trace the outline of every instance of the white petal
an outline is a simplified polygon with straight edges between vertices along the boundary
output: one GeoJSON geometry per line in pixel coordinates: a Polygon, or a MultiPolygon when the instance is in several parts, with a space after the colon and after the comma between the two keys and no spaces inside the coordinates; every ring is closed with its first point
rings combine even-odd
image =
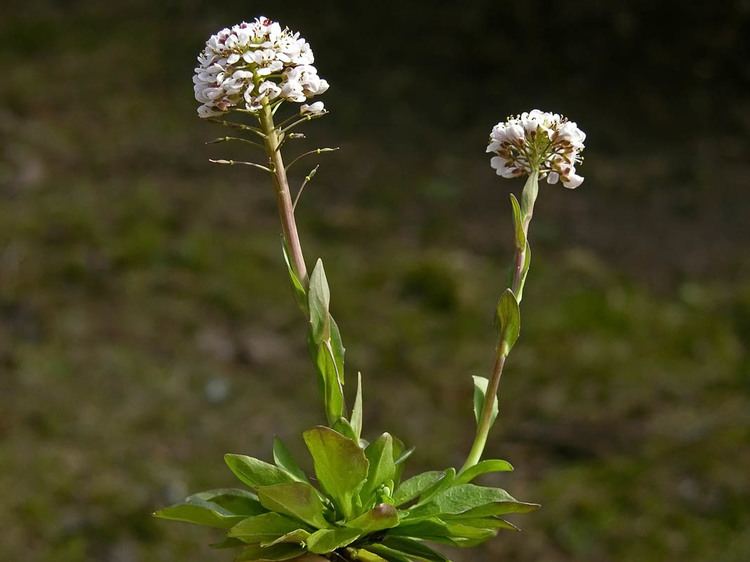
{"type": "Polygon", "coordinates": [[[574,189],[583,183],[584,179],[583,177],[572,172],[567,177],[563,177],[562,180],[563,186],[570,189],[574,189]]]}

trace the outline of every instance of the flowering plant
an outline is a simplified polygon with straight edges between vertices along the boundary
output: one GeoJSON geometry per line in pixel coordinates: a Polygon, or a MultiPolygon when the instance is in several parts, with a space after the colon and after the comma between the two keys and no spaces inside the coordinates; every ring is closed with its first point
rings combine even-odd
{"type": "Polygon", "coordinates": [[[213,490],[194,494],[180,503],[156,512],[157,517],[225,529],[226,539],[215,546],[237,549],[236,560],[282,560],[317,557],[332,560],[375,562],[446,561],[446,557],[425,543],[470,547],[495,536],[501,530],[517,528],[502,517],[534,510],[538,505],[517,500],[504,490],[472,483],[481,474],[513,470],[508,461],[482,458],[488,435],[498,413],[497,393],[504,364],[520,333],[520,303],[531,259],[528,233],[540,177],[573,189],[584,180],[575,172],[585,136],[575,124],[558,115],[535,110],[501,122],[492,129],[487,151],[495,154],[490,163],[501,177],[528,176],[520,202],[511,194],[515,239],[511,279],[497,306],[497,344],[491,377],[474,377],[474,412],[478,428],[463,467],[432,470],[402,480],[405,462],[414,450],[387,432],[370,441],[363,436],[362,379],[359,375],[352,409],[347,409],[343,388],[345,379],[344,348],[339,328],[330,313],[331,295],[321,259],[308,274],[295,220],[295,208],[302,191],[312,178],[318,166],[307,174],[293,201],[287,176],[289,168],[304,157],[335,149],[323,148],[302,153],[285,166],[281,148],[302,134],[294,131],[303,122],[326,115],[322,102],[306,103],[329,88],[327,82],[318,76],[312,51],[304,38],[263,17],[223,30],[210,38],[198,59],[194,80],[199,116],[239,131],[239,136],[224,136],[212,142],[239,141],[265,153],[264,163],[214,159],[214,163],[250,165],[272,175],[282,227],[282,249],[294,295],[307,323],[309,345],[327,422],[302,433],[313,462],[314,478],[305,474],[279,439],[274,440],[272,463],[241,454],[227,454],[224,461],[245,488],[213,490]],[[286,104],[300,104],[298,112],[276,123],[277,113],[286,104]]]}

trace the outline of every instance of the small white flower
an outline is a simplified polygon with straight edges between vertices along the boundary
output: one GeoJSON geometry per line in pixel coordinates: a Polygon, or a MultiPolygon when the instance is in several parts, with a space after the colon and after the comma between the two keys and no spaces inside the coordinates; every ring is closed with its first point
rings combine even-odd
{"type": "MultiPolygon", "coordinates": [[[[199,109],[199,117],[210,117],[235,108],[242,108],[252,111],[259,111],[264,104],[279,98],[289,102],[301,103],[328,90],[328,83],[319,77],[313,64],[314,56],[308,43],[296,33],[263,16],[251,22],[243,22],[230,28],[225,28],[209,38],[204,49],[197,58],[198,63],[193,78],[195,98],[202,104],[199,109]]],[[[308,107],[318,107],[314,103],[308,107]]]]}
{"type": "Polygon", "coordinates": [[[318,101],[311,104],[302,104],[300,107],[300,113],[303,114],[307,114],[307,113],[315,115],[319,114],[325,111],[324,107],[324,103],[322,101],[318,101]]]}
{"type": "Polygon", "coordinates": [[[572,189],[577,187],[582,183],[584,178],[576,173],[575,165],[583,161],[580,154],[584,147],[585,133],[578,128],[577,124],[560,115],[538,110],[533,110],[510,118],[493,126],[486,152],[495,154],[489,162],[498,175],[507,178],[529,174],[535,171],[550,184],[554,184],[561,180],[564,187],[572,189]]]}

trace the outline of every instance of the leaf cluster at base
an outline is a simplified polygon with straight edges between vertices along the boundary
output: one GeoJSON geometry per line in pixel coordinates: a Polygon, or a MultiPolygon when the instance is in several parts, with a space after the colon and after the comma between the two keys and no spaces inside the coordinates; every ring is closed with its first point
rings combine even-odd
{"type": "Polygon", "coordinates": [[[476,485],[470,482],[483,473],[513,470],[506,460],[485,460],[459,474],[453,468],[425,472],[402,481],[404,461],[410,454],[401,441],[385,433],[369,444],[324,426],[319,426],[304,432],[303,437],[313,460],[315,480],[308,478],[279,439],[274,442],[273,464],[248,456],[233,454],[225,455],[226,464],[247,489],[218,489],[192,495],[182,502],[155,512],[156,517],[224,529],[227,537],[214,547],[237,549],[236,561],[288,560],[310,553],[330,558],[368,562],[447,561],[445,557],[424,543],[429,542],[464,547],[474,546],[496,535],[499,530],[516,528],[502,518],[506,514],[527,512],[536,509],[538,505],[517,501],[503,489],[476,485]]]}

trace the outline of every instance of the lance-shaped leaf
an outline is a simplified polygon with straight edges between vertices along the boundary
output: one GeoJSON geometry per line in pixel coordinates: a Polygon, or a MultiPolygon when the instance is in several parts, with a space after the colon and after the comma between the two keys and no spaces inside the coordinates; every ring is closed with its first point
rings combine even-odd
{"type": "Polygon", "coordinates": [[[222,488],[197,493],[188,497],[185,501],[190,502],[197,499],[212,502],[233,513],[238,515],[249,516],[260,514],[266,511],[259,502],[256,495],[246,490],[230,488],[222,488]]]}
{"type": "Polygon", "coordinates": [[[215,503],[203,500],[195,497],[194,499],[170,506],[156,512],[152,515],[159,518],[219,528],[230,528],[244,519],[247,515],[238,515],[226,509],[215,503]]]}
{"type": "Polygon", "coordinates": [[[273,541],[281,536],[294,531],[300,528],[300,522],[281,514],[271,512],[244,519],[229,530],[228,535],[230,537],[237,538],[247,543],[257,543],[273,541]]]}
{"type": "Polygon", "coordinates": [[[512,465],[507,461],[503,460],[493,460],[492,459],[482,461],[460,473],[456,479],[456,484],[469,483],[477,477],[484,474],[498,472],[512,471],[513,469],[512,465]]]}
{"type": "Polygon", "coordinates": [[[445,471],[429,471],[414,476],[403,482],[396,490],[393,497],[396,506],[400,506],[419,497],[422,493],[445,477],[445,471]]]}
{"type": "Polygon", "coordinates": [[[516,500],[511,500],[494,502],[474,508],[462,513],[461,515],[468,518],[473,518],[494,517],[514,513],[527,513],[539,509],[540,505],[535,503],[523,502],[516,500]]]}
{"type": "Polygon", "coordinates": [[[282,543],[267,547],[263,547],[259,544],[251,544],[243,548],[234,560],[237,562],[267,562],[289,560],[298,557],[304,553],[304,549],[299,545],[287,543],[282,543]]]}
{"type": "Polygon", "coordinates": [[[333,498],[337,508],[344,517],[348,519],[353,515],[353,500],[360,490],[367,477],[369,463],[362,449],[351,439],[329,428],[323,426],[319,426],[304,432],[303,436],[314,462],[314,467],[317,478],[326,493],[333,498]]]}
{"type": "Polygon", "coordinates": [[[502,529],[519,531],[519,528],[511,523],[495,516],[477,517],[470,517],[465,514],[461,514],[455,515],[444,516],[446,523],[457,523],[464,526],[473,527],[483,529],[502,529]]]}
{"type": "Polygon", "coordinates": [[[519,203],[515,196],[511,192],[510,197],[512,207],[515,236],[515,243],[517,250],[523,250],[526,245],[526,235],[523,228],[523,222],[519,203]]]}
{"type": "Polygon", "coordinates": [[[360,371],[358,375],[356,395],[350,418],[350,424],[355,434],[357,440],[359,440],[361,436],[363,419],[362,392],[362,376],[360,371]]]}
{"type": "Polygon", "coordinates": [[[356,442],[359,442],[359,438],[358,438],[354,429],[347,418],[341,417],[332,425],[332,429],[333,429],[356,442]]]}
{"type": "Polygon", "coordinates": [[[345,350],[339,328],[333,317],[330,317],[330,323],[331,327],[329,347],[332,355],[338,378],[340,384],[344,385],[344,364],[345,350]]]}
{"type": "Polygon", "coordinates": [[[273,455],[276,466],[288,473],[295,481],[309,483],[309,481],[303,470],[298,465],[285,445],[279,438],[274,438],[273,447],[273,455]]]}
{"type": "Polygon", "coordinates": [[[403,442],[397,437],[393,436],[393,455],[396,468],[394,479],[394,483],[400,483],[405,467],[405,461],[412,455],[416,448],[415,446],[407,448],[403,442]]]}
{"type": "Polygon", "coordinates": [[[261,504],[270,511],[272,511],[293,517],[316,528],[325,528],[330,526],[324,515],[325,508],[319,498],[317,492],[311,485],[301,482],[293,482],[260,487],[257,492],[261,504]]]}
{"type": "Polygon", "coordinates": [[[471,484],[461,484],[441,491],[433,496],[428,503],[412,510],[410,517],[417,518],[459,514],[464,513],[472,517],[479,517],[489,515],[500,515],[505,513],[529,511],[535,509],[537,505],[520,502],[514,498],[503,489],[478,486],[471,484]]]}
{"type": "Polygon", "coordinates": [[[359,529],[348,528],[344,527],[339,527],[334,529],[321,529],[310,535],[306,542],[308,551],[318,554],[326,554],[350,544],[360,537],[362,533],[359,529]]]}
{"type": "Polygon", "coordinates": [[[285,471],[275,466],[255,458],[243,455],[233,454],[226,454],[224,458],[227,465],[237,478],[249,487],[254,489],[260,486],[266,486],[281,483],[294,481],[294,478],[285,471]]]}
{"type": "Polygon", "coordinates": [[[365,450],[365,454],[369,462],[369,466],[367,480],[362,489],[361,496],[364,502],[378,487],[387,482],[394,480],[396,468],[394,463],[393,452],[393,441],[392,436],[388,433],[383,433],[380,437],[370,444],[365,450]]]}
{"type": "Polygon", "coordinates": [[[304,543],[310,535],[311,533],[304,529],[296,529],[296,530],[285,534],[272,541],[260,543],[262,547],[269,547],[277,544],[286,543],[291,543],[300,545],[304,543]]]}
{"type": "Polygon", "coordinates": [[[497,308],[497,317],[499,328],[499,333],[501,353],[505,355],[509,353],[519,336],[520,330],[520,311],[518,303],[514,294],[510,289],[506,289],[501,296],[497,308]]]}
{"type": "Polygon", "coordinates": [[[346,523],[346,526],[361,530],[365,534],[366,534],[398,526],[399,521],[398,512],[392,505],[381,503],[369,511],[346,523]]]}
{"type": "Polygon", "coordinates": [[[311,351],[319,376],[319,386],[322,391],[327,419],[330,425],[334,425],[339,419],[344,417],[344,399],[342,386],[340,382],[335,359],[332,348],[329,340],[320,344],[315,344],[311,336],[309,341],[311,351]]]}
{"type": "Polygon", "coordinates": [[[404,525],[388,530],[386,537],[402,537],[413,538],[457,546],[466,546],[466,541],[483,541],[495,535],[498,528],[508,523],[490,518],[470,520],[474,521],[487,521],[488,525],[478,526],[465,524],[463,519],[448,520],[434,517],[419,521],[410,525],[404,525]]]}
{"type": "Polygon", "coordinates": [[[329,313],[330,299],[330,291],[322,262],[319,258],[310,276],[308,294],[308,301],[312,338],[315,343],[319,345],[330,338],[330,317],[329,313]]]}
{"type": "Polygon", "coordinates": [[[295,300],[302,311],[307,315],[308,309],[308,303],[307,294],[304,286],[294,269],[291,262],[286,244],[282,235],[282,249],[283,255],[292,287],[295,300]]]}
{"type": "MultiPolygon", "coordinates": [[[[482,412],[489,383],[488,379],[478,376],[473,376],[474,390],[473,397],[475,418],[478,424],[482,416],[482,412]]],[[[490,426],[494,423],[499,411],[498,400],[495,395],[492,406],[492,411],[490,419],[490,426]]]]}
{"type": "Polygon", "coordinates": [[[412,539],[401,537],[386,537],[383,542],[386,547],[407,555],[431,562],[450,562],[447,558],[441,554],[418,541],[412,539]]]}
{"type": "Polygon", "coordinates": [[[524,186],[521,197],[521,212],[524,217],[530,217],[533,213],[533,209],[538,193],[538,172],[530,173],[524,186]]]}
{"type": "Polygon", "coordinates": [[[356,554],[357,558],[362,562],[387,562],[386,559],[372,552],[365,549],[357,549],[356,554]]]}
{"type": "Polygon", "coordinates": [[[523,291],[525,284],[526,278],[528,274],[530,268],[531,258],[531,251],[529,243],[527,241],[524,254],[524,261],[521,273],[519,285],[518,290],[516,295],[518,304],[522,301],[523,291]]]}
{"type": "Polygon", "coordinates": [[[456,475],[456,470],[452,467],[443,471],[444,477],[442,478],[427,489],[420,495],[419,502],[412,507],[409,517],[411,517],[415,510],[431,501],[434,496],[438,495],[453,485],[456,475]]]}

